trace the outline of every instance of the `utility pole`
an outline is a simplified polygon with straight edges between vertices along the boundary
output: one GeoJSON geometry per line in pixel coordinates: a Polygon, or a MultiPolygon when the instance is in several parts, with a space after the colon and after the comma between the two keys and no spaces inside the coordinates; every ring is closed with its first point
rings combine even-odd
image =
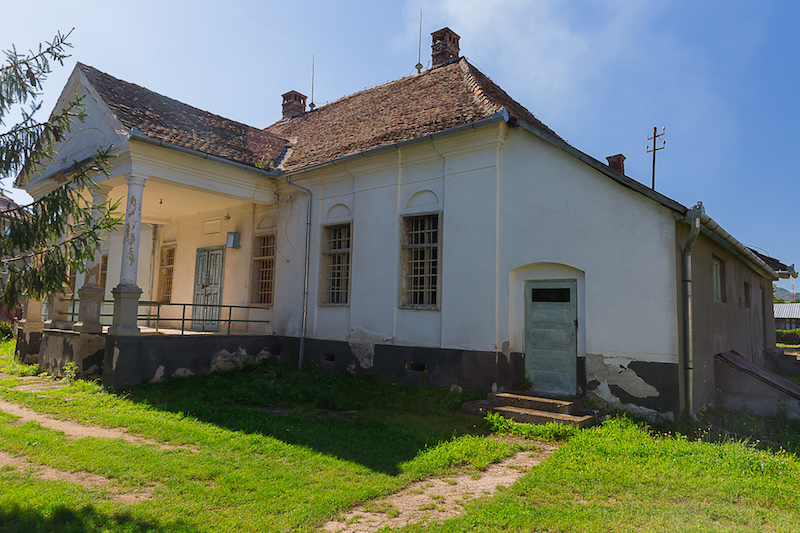
{"type": "Polygon", "coordinates": [[[657,127],[653,127],[653,137],[648,137],[648,141],[652,141],[652,148],[648,143],[647,149],[647,153],[652,153],[652,184],[651,188],[655,191],[655,180],[656,158],[656,151],[664,149],[665,145],[665,140],[661,141],[661,146],[657,146],[658,139],[665,135],[665,127],[662,127],[662,132],[657,134],[657,127]]]}

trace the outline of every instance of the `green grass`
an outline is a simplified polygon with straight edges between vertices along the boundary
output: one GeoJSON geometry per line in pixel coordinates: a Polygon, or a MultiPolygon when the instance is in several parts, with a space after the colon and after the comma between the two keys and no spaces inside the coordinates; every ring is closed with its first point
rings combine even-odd
{"type": "MultiPolygon", "coordinates": [[[[312,369],[301,372],[277,365],[266,364],[236,371],[172,380],[109,394],[96,384],[78,381],[58,390],[36,393],[8,389],[17,382],[15,378],[0,381],[0,397],[51,416],[104,427],[126,427],[130,433],[182,448],[164,450],[154,446],[97,438],[69,439],[62,433],[31,423],[12,425],[13,417],[0,414],[0,449],[38,464],[75,472],[89,472],[111,479],[114,491],[131,492],[152,489],[154,498],[127,505],[113,499],[113,489],[87,489],[73,483],[43,480],[17,469],[0,469],[0,531],[310,531],[334,514],[374,497],[389,494],[416,480],[462,468],[478,471],[518,450],[517,446],[476,436],[486,430],[483,421],[458,413],[462,399],[474,397],[433,387],[416,390],[349,375],[331,375],[312,369]]],[[[3,369],[12,366],[5,351],[3,369]]]]}
{"type": "Polygon", "coordinates": [[[37,365],[25,365],[18,363],[14,357],[15,342],[4,340],[0,342],[0,373],[18,376],[24,376],[37,375],[39,372],[37,365]]]}
{"type": "Polygon", "coordinates": [[[607,421],[601,428],[580,431],[546,461],[532,470],[517,483],[491,499],[468,504],[465,515],[434,526],[409,526],[402,531],[459,532],[519,532],[542,531],[575,532],[600,531],[633,532],[694,531],[800,531],[798,506],[800,466],[794,455],[759,450],[739,442],[713,444],[651,433],[643,426],[622,417],[607,421]]]}
{"type": "MultiPolygon", "coordinates": [[[[116,531],[144,532],[311,531],[339,512],[388,494],[430,475],[453,475],[457,469],[476,472],[522,448],[482,436],[487,431],[558,442],[561,447],[512,486],[466,504],[464,514],[439,524],[406,526],[405,531],[455,532],[726,531],[800,531],[800,464],[793,453],[758,448],[762,443],[727,440],[710,444],[703,432],[678,434],[677,427],[655,429],[625,418],[611,418],[600,428],[578,431],[551,425],[514,424],[492,416],[486,422],[459,414],[459,403],[475,396],[432,387],[415,390],[370,379],[265,364],[241,370],[167,381],[108,394],[96,384],[78,381],[64,388],[43,392],[14,391],[17,378],[0,379],[0,396],[51,416],[99,426],[129,428],[130,432],[174,447],[166,450],[154,445],[95,438],[72,439],[34,423],[14,424],[14,417],[0,413],[0,449],[38,465],[105,476],[110,486],[86,488],[76,483],[42,479],[27,469],[0,467],[0,532],[68,531],[83,532],[116,531]],[[134,503],[119,502],[115,494],[150,491],[154,496],[134,503]]],[[[0,373],[11,367],[7,345],[1,345],[0,373]]],[[[783,434],[796,440],[798,429],[787,419],[783,434]]],[[[739,415],[740,424],[755,426],[758,418],[739,415]]]]}

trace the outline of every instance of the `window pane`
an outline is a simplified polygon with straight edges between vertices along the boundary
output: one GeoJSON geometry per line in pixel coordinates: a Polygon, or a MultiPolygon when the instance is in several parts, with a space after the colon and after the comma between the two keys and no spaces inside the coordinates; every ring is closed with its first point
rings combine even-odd
{"type": "Polygon", "coordinates": [[[251,291],[251,303],[271,305],[273,303],[274,281],[274,270],[275,238],[274,234],[255,236],[253,243],[253,257],[251,291]]]}
{"type": "Polygon", "coordinates": [[[321,302],[331,304],[349,304],[350,269],[351,225],[348,223],[323,227],[324,235],[323,239],[324,245],[322,261],[323,282],[321,302]]]}
{"type": "Polygon", "coordinates": [[[405,284],[403,303],[408,305],[431,306],[436,306],[438,302],[438,253],[439,241],[438,226],[439,218],[438,214],[405,217],[405,235],[403,248],[405,284]]]}

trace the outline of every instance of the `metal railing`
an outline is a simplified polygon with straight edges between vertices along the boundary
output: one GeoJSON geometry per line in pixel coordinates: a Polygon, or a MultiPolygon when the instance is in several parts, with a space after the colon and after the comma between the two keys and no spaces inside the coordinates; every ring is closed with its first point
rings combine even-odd
{"type": "MultiPolygon", "coordinates": [[[[230,335],[232,323],[269,323],[269,320],[243,319],[232,319],[233,309],[246,309],[263,310],[263,307],[234,305],[179,303],[166,303],[151,301],[138,301],[139,311],[137,315],[137,321],[155,322],[154,329],[158,332],[161,321],[181,321],[181,335],[185,334],[187,321],[206,323],[227,323],[227,334],[230,335]],[[166,307],[181,307],[181,317],[162,317],[161,309],[166,307]],[[186,316],[186,308],[202,308],[204,317],[186,316]],[[207,309],[219,309],[219,317],[205,318],[207,309]],[[223,309],[228,309],[228,319],[222,319],[223,309]],[[147,312],[142,312],[141,307],[147,308],[147,312]],[[155,307],[155,313],[151,310],[155,307]]],[[[76,322],[79,312],[80,299],[66,298],[61,300],[69,303],[69,310],[60,314],[67,316],[69,321],[76,322]]],[[[100,318],[113,316],[113,312],[100,312],[100,318]]],[[[114,300],[103,300],[102,305],[111,304],[113,309],[114,300]]]]}

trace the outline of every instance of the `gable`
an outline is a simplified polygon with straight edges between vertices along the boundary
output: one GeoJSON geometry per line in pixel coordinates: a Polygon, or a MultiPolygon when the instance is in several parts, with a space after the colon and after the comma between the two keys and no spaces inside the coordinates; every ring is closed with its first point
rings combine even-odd
{"type": "Polygon", "coordinates": [[[94,156],[99,147],[122,146],[127,142],[124,127],[89,84],[76,67],[72,73],[59,98],[51,116],[65,109],[76,97],[81,98],[86,115],[84,121],[73,119],[73,129],[61,140],[55,143],[53,147],[55,155],[52,161],[42,163],[35,174],[30,176],[19,175],[15,183],[16,187],[24,187],[32,196],[37,197],[49,191],[59,183],[59,176],[69,169],[76,161],[80,162],[94,156]]]}

